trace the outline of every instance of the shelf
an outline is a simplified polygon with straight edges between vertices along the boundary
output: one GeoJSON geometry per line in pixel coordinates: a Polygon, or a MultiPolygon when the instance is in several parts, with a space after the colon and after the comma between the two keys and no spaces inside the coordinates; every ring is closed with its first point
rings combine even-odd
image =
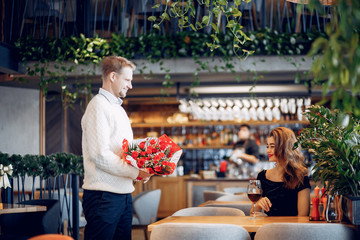
{"type": "Polygon", "coordinates": [[[191,146],[193,147],[187,146],[182,146],[181,148],[185,150],[194,150],[211,149],[231,149],[234,147],[231,145],[213,145],[209,146],[191,146]]]}
{"type": "Polygon", "coordinates": [[[307,121],[288,120],[288,121],[283,120],[281,121],[252,121],[246,122],[224,121],[198,121],[182,123],[169,123],[165,122],[161,123],[158,122],[154,123],[132,123],[132,127],[135,128],[141,128],[162,127],[180,127],[185,126],[183,127],[200,126],[204,126],[225,125],[236,125],[245,124],[245,123],[251,126],[268,125],[273,125],[298,124],[302,124],[306,125],[310,123],[307,121]]]}

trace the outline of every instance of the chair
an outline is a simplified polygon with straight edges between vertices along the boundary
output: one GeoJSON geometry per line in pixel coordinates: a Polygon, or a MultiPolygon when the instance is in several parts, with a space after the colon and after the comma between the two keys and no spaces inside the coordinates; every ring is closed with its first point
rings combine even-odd
{"type": "Polygon", "coordinates": [[[298,240],[304,239],[311,240],[323,239],[330,240],[335,240],[339,239],[346,240],[356,239],[356,233],[355,229],[345,225],[341,224],[307,223],[272,223],[270,224],[266,224],[259,228],[255,235],[255,240],[267,240],[280,239],[287,240],[285,239],[298,240]]]}
{"type": "Polygon", "coordinates": [[[238,225],[224,224],[203,224],[199,223],[195,224],[191,223],[166,223],[155,226],[153,229],[150,238],[150,240],[192,240],[194,239],[199,240],[220,240],[224,239],[229,240],[249,240],[251,239],[249,234],[243,227],[238,225]]]}
{"type": "Polygon", "coordinates": [[[132,224],[132,228],[135,229],[139,229],[139,228],[144,230],[145,238],[146,240],[147,238],[147,225],[151,224],[157,220],[157,214],[160,201],[161,193],[161,189],[155,189],[157,190],[145,191],[133,197],[133,208],[134,214],[132,224]]]}
{"type": "Polygon", "coordinates": [[[55,234],[58,232],[58,228],[60,219],[60,205],[58,200],[50,199],[46,199],[42,200],[30,200],[21,202],[18,204],[35,205],[47,206],[47,211],[41,212],[16,213],[12,214],[6,214],[0,215],[0,221],[2,233],[2,239],[27,239],[31,237],[43,234],[55,234]]]}
{"type": "Polygon", "coordinates": [[[71,237],[66,235],[56,234],[42,234],[44,235],[40,235],[27,239],[30,240],[75,240],[71,237]]]}
{"type": "Polygon", "coordinates": [[[189,207],[191,208],[186,208],[179,210],[172,215],[173,216],[245,216],[245,213],[241,210],[232,208],[218,207],[189,207]]]}
{"type": "Polygon", "coordinates": [[[227,187],[229,188],[224,188],[224,192],[233,194],[238,193],[245,193],[247,192],[247,188],[245,187],[227,187]]]}
{"type": "Polygon", "coordinates": [[[245,214],[246,216],[250,216],[251,206],[252,208],[252,202],[249,201],[249,203],[233,203],[219,204],[213,203],[215,204],[208,204],[203,207],[220,207],[233,208],[242,210],[245,214]]]}
{"type": "Polygon", "coordinates": [[[222,196],[228,195],[232,195],[229,193],[227,193],[219,191],[212,191],[207,190],[203,191],[203,194],[204,202],[212,200],[216,200],[218,198],[222,196]]]}
{"type": "Polygon", "coordinates": [[[230,195],[222,196],[216,199],[216,201],[250,201],[247,195],[248,194],[242,194],[238,195],[230,195]]]}
{"type": "MultiPolygon", "coordinates": [[[[65,196],[64,191],[62,188],[60,191],[60,198],[61,218],[61,222],[64,226],[66,231],[66,227],[70,227],[72,228],[73,224],[73,205],[72,201],[73,201],[72,195],[69,191],[67,194],[65,199],[65,196]],[[67,222],[67,226],[65,224],[67,222]]],[[[83,215],[82,217],[83,210],[82,203],[79,199],[79,205],[78,203],[79,209],[79,228],[85,227],[86,223],[85,217],[83,215]]],[[[55,192],[53,196],[55,198],[53,199],[58,199],[59,195],[55,192]]]]}

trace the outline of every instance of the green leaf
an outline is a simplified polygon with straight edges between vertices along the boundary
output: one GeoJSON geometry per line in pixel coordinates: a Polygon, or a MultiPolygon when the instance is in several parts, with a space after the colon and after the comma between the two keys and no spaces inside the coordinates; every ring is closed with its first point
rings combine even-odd
{"type": "Polygon", "coordinates": [[[150,16],[146,19],[149,21],[153,21],[151,22],[156,21],[157,18],[154,16],[150,16]]]}
{"type": "Polygon", "coordinates": [[[211,25],[215,32],[218,33],[219,31],[219,30],[216,24],[215,23],[211,23],[211,25]]]}
{"type": "Polygon", "coordinates": [[[165,12],[163,14],[162,12],[161,18],[168,20],[170,20],[170,19],[169,15],[165,12]]]}
{"type": "Polygon", "coordinates": [[[236,0],[234,1],[235,5],[235,6],[239,6],[241,4],[242,0],[236,0]]]}
{"type": "Polygon", "coordinates": [[[210,17],[209,19],[209,16],[205,15],[206,16],[203,16],[201,23],[207,25],[208,25],[210,17]]]}

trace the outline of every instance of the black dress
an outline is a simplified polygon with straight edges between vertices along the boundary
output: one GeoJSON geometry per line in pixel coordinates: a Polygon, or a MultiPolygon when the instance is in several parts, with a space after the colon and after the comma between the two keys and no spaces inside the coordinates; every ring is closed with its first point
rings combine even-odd
{"type": "Polygon", "coordinates": [[[266,170],[263,170],[258,174],[257,179],[261,181],[261,185],[263,190],[263,194],[262,197],[267,197],[271,201],[272,205],[269,212],[264,212],[269,216],[297,216],[298,214],[297,208],[298,192],[302,190],[307,188],[311,188],[310,186],[309,177],[305,176],[302,184],[294,189],[289,189],[284,187],[284,182],[275,182],[271,181],[266,178],[266,170]]]}

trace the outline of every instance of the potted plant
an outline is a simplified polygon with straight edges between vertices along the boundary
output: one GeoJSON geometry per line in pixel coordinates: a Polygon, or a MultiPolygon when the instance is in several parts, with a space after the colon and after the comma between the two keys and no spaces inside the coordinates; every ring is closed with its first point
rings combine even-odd
{"type": "Polygon", "coordinates": [[[313,168],[313,180],[323,182],[328,181],[328,187],[331,188],[331,192],[343,195],[343,203],[342,205],[345,216],[355,225],[360,225],[360,130],[360,121],[351,114],[345,113],[339,110],[331,110],[322,106],[310,106],[305,113],[310,123],[310,127],[304,128],[298,137],[298,141],[295,147],[301,145],[302,148],[309,151],[313,156],[315,164],[313,168]]]}

